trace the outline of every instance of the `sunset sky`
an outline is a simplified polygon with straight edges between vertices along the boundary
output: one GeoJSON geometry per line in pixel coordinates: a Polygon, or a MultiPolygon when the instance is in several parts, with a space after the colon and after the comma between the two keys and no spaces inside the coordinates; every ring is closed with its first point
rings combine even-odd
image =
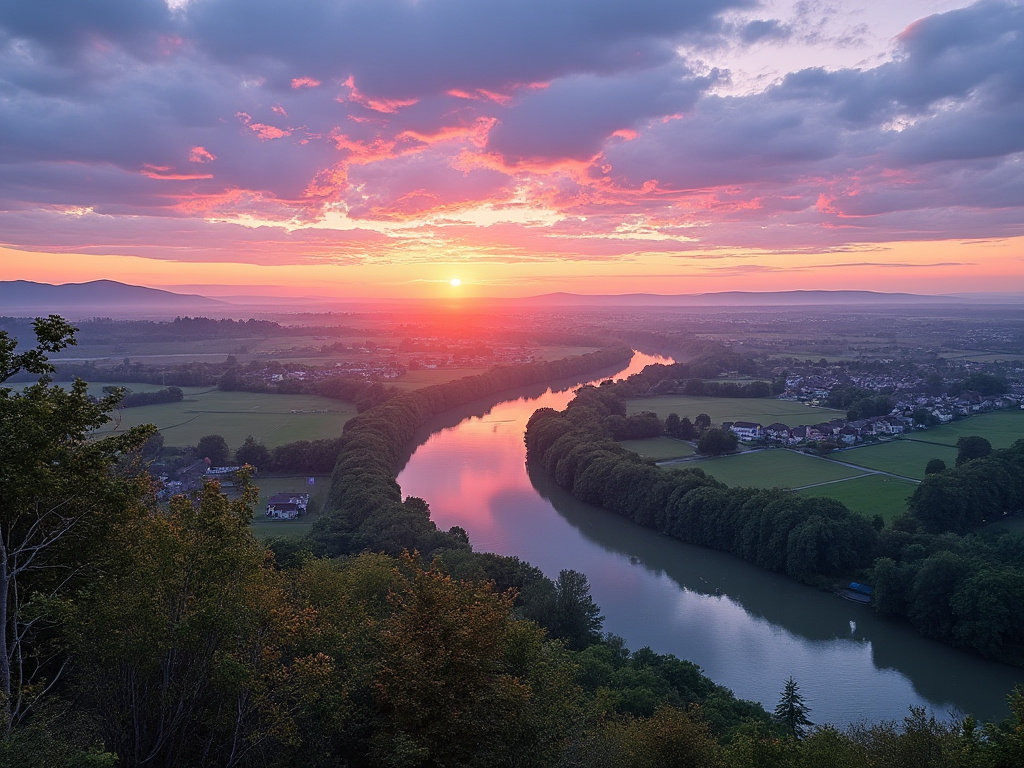
{"type": "Polygon", "coordinates": [[[925,293],[1024,291],[1024,2],[932,0],[166,0],[5,0],[0,5],[0,279],[64,283],[104,278],[189,292],[337,296],[523,296],[552,292],[601,293],[850,288],[925,293]]]}

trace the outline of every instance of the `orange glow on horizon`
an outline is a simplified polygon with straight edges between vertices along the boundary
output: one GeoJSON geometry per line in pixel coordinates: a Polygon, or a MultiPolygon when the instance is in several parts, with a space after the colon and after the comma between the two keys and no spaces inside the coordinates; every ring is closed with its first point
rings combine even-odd
{"type": "MultiPolygon", "coordinates": [[[[461,297],[522,297],[557,292],[584,294],[654,293],[677,294],[726,291],[851,290],[937,294],[972,292],[1011,292],[1024,290],[1024,237],[992,240],[866,244],[837,253],[780,253],[734,250],[602,255],[545,254],[519,250],[515,244],[489,245],[482,240],[445,248],[445,255],[420,249],[415,243],[393,238],[360,246],[357,240],[342,249],[366,255],[341,260],[331,257],[312,259],[307,256],[311,248],[331,248],[331,242],[294,244],[295,255],[289,258],[285,248],[259,251],[264,259],[291,263],[246,263],[242,257],[235,261],[184,261],[115,254],[41,253],[0,247],[0,274],[6,280],[29,280],[56,284],[108,279],[152,287],[201,286],[214,296],[221,285],[224,294],[257,293],[262,295],[373,299],[396,298],[441,298],[457,286],[461,297]],[[437,281],[437,271],[446,267],[462,270],[463,276],[437,281]],[[471,282],[463,271],[472,269],[471,282]]],[[[470,233],[502,232],[494,226],[467,228],[470,233]]],[[[540,248],[545,242],[541,237],[529,245],[540,248]]]]}

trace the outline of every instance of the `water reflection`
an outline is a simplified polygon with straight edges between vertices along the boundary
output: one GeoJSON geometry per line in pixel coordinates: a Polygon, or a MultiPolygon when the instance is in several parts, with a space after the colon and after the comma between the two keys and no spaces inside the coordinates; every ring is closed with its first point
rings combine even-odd
{"type": "MultiPolygon", "coordinates": [[[[565,567],[588,573],[594,597],[606,615],[605,630],[624,636],[632,649],[645,646],[697,662],[714,680],[772,708],[787,677],[794,675],[812,707],[815,722],[842,722],[903,718],[909,705],[927,706],[940,716],[957,708],[987,719],[1005,716],[1004,697],[1014,682],[1024,681],[1021,670],[988,663],[918,637],[906,626],[881,620],[868,609],[766,572],[730,556],[667,539],[605,511],[579,503],[543,475],[526,472],[523,436],[526,421],[537,407],[563,408],[572,395],[570,389],[537,391],[494,405],[486,403],[432,424],[397,479],[406,494],[427,498],[438,527],[460,526],[467,530],[476,549],[521,557],[552,577],[565,567]]],[[[654,360],[638,355],[629,374],[654,360]]]]}

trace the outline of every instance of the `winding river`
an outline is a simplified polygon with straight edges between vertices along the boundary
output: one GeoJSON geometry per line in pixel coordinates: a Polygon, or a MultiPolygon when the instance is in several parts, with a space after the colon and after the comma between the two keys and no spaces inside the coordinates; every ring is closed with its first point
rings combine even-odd
{"type": "MultiPolygon", "coordinates": [[[[468,532],[475,549],[516,556],[535,565],[551,578],[567,567],[588,574],[594,599],[605,615],[604,630],[623,636],[632,650],[645,646],[696,662],[716,682],[772,710],[789,675],[798,681],[815,722],[842,725],[855,722],[903,719],[910,706],[922,706],[943,719],[950,713],[971,713],[985,721],[1007,716],[1005,697],[1015,683],[1024,682],[1024,670],[987,662],[918,636],[906,625],[880,619],[871,610],[757,568],[731,556],[669,539],[608,512],[577,501],[543,475],[527,471],[523,438],[526,421],[538,407],[563,408],[572,397],[572,387],[546,391],[448,414],[429,426],[397,479],[405,493],[428,500],[432,518],[442,530],[458,524],[468,532]]],[[[662,358],[637,353],[629,367],[613,374],[623,378],[662,358]]]]}

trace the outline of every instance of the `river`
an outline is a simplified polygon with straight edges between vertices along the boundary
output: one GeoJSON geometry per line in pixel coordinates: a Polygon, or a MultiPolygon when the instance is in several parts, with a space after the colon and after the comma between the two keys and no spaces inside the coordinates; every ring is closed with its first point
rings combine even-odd
{"type": "MultiPolygon", "coordinates": [[[[461,414],[447,414],[424,430],[419,444],[397,478],[404,494],[426,498],[438,528],[463,527],[477,550],[519,556],[553,578],[568,567],[587,574],[593,596],[605,617],[604,630],[622,636],[632,650],[645,646],[697,662],[711,679],[732,689],[737,696],[774,708],[787,678],[792,674],[811,709],[810,720],[820,724],[903,719],[910,706],[923,706],[942,719],[953,713],[970,713],[985,721],[1007,716],[1005,697],[1015,683],[1024,682],[1024,670],[988,662],[921,637],[904,624],[880,619],[871,610],[757,568],[731,556],[667,538],[606,511],[575,500],[542,474],[527,471],[523,438],[527,419],[539,407],[563,408],[572,397],[572,387],[468,408],[461,414]]],[[[637,353],[629,367],[613,375],[621,379],[662,358],[637,353]]]]}

